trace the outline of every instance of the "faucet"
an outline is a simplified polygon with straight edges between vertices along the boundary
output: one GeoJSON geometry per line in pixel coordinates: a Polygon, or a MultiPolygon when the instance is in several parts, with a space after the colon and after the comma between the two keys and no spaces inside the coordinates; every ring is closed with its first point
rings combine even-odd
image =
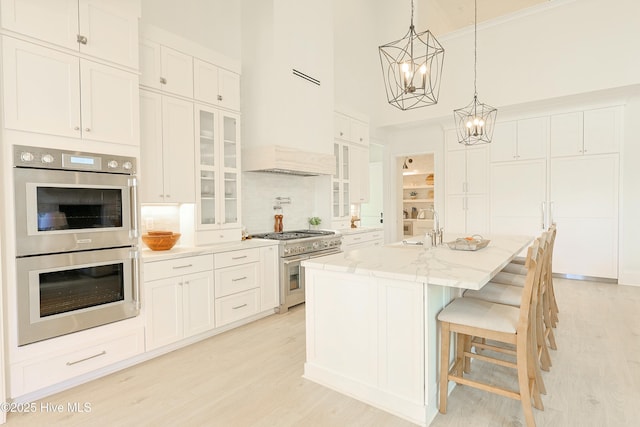
{"type": "Polygon", "coordinates": [[[432,205],[430,211],[433,213],[433,230],[427,233],[431,240],[431,246],[436,246],[443,243],[443,229],[439,225],[439,218],[438,214],[432,205]]]}
{"type": "Polygon", "coordinates": [[[434,223],[433,224],[433,229],[437,231],[439,228],[439,217],[434,207],[435,206],[431,206],[431,209],[430,209],[433,214],[434,223]]]}

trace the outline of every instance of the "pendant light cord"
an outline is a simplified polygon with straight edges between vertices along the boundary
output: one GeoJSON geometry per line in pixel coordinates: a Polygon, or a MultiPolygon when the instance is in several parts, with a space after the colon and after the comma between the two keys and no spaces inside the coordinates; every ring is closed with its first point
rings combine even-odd
{"type": "Polygon", "coordinates": [[[474,98],[477,98],[477,42],[477,0],[474,0],[474,11],[475,9],[474,16],[474,98]]]}

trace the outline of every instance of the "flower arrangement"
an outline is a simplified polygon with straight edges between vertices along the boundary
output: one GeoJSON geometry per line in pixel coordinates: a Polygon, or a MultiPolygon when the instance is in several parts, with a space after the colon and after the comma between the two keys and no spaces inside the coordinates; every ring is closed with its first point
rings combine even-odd
{"type": "Polygon", "coordinates": [[[416,198],[418,193],[416,192],[418,191],[411,191],[409,194],[412,199],[415,199],[416,198]]]}

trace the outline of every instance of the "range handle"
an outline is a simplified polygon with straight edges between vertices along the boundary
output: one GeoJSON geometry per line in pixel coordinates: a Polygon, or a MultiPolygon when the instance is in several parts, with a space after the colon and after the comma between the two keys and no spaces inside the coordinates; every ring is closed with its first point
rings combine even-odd
{"type": "Polygon", "coordinates": [[[136,239],[139,237],[138,228],[138,206],[137,191],[138,187],[136,178],[129,178],[128,182],[130,193],[131,224],[130,237],[132,239],[136,239]]]}

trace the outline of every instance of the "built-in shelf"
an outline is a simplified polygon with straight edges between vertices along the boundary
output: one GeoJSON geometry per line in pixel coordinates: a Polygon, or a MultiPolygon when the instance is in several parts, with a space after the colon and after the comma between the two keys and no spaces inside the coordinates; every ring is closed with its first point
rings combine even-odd
{"type": "Polygon", "coordinates": [[[403,199],[403,202],[406,203],[414,202],[421,203],[433,203],[434,201],[434,199],[433,198],[427,199],[419,199],[415,198],[417,199],[403,199]]]}
{"type": "Polygon", "coordinates": [[[404,185],[403,190],[422,189],[433,189],[434,187],[434,185],[418,185],[414,186],[405,186],[404,185]]]}

